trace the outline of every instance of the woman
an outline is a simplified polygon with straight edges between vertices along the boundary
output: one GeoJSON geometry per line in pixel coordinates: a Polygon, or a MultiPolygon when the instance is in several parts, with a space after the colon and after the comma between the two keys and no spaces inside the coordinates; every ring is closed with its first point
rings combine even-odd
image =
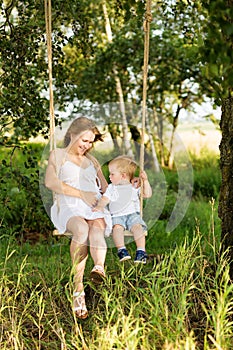
{"type": "Polygon", "coordinates": [[[105,191],[107,187],[107,183],[104,177],[99,164],[95,158],[88,153],[95,142],[99,140],[103,141],[101,134],[93,122],[86,117],[81,117],[74,120],[68,129],[64,138],[64,148],[59,148],[51,152],[49,159],[45,177],[45,185],[51,190],[56,193],[56,198],[51,209],[51,218],[56,228],[62,233],[68,231],[72,233],[72,238],[70,247],[70,251],[74,272],[74,292],[73,309],[78,318],[86,318],[88,314],[85,302],[85,295],[84,291],[83,278],[86,262],[88,255],[88,242],[90,246],[90,253],[94,263],[94,267],[91,273],[92,280],[97,283],[102,281],[105,276],[104,266],[107,248],[104,236],[111,232],[111,220],[109,212],[107,210],[103,213],[92,212],[92,208],[97,204],[97,201],[105,191]]]}

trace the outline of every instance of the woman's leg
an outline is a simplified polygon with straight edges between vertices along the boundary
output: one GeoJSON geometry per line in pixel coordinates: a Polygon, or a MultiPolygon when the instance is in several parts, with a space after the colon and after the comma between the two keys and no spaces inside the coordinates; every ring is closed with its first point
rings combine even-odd
{"type": "Polygon", "coordinates": [[[87,223],[83,218],[77,217],[72,217],[67,224],[67,230],[72,232],[72,240],[70,246],[70,252],[73,266],[74,278],[74,292],[81,292],[83,289],[83,278],[86,262],[88,255],[88,246],[87,248],[88,240],[88,235],[89,227],[87,223]]]}
{"type": "Polygon", "coordinates": [[[96,219],[94,220],[88,220],[89,228],[89,235],[90,253],[94,262],[94,265],[98,265],[104,268],[105,260],[107,251],[107,247],[104,235],[106,225],[104,219],[96,219]]]}

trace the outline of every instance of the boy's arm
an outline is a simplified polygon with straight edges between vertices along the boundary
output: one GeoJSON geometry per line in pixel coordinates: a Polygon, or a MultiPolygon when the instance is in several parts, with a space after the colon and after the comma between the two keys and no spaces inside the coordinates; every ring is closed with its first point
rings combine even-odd
{"type": "Polygon", "coordinates": [[[145,171],[141,171],[140,176],[140,180],[141,178],[142,184],[143,198],[150,198],[152,195],[152,189],[148,180],[148,179],[147,175],[145,171]]]}

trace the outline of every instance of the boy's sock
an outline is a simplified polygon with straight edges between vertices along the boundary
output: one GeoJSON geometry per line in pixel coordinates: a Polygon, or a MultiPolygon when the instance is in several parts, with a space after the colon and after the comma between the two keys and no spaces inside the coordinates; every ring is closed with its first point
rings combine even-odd
{"type": "Polygon", "coordinates": [[[121,262],[127,260],[131,259],[131,257],[125,246],[124,246],[120,248],[119,248],[117,253],[119,258],[121,262]]]}
{"type": "Polygon", "coordinates": [[[119,248],[118,247],[118,252],[124,249],[126,249],[126,247],[124,246],[119,248]]]}
{"type": "Polygon", "coordinates": [[[137,249],[138,252],[139,250],[145,252],[145,248],[143,248],[140,247],[138,248],[137,249]]]}

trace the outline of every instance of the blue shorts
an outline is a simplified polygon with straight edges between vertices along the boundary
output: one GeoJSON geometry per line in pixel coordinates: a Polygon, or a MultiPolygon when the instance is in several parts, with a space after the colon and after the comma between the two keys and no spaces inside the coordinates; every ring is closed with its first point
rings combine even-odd
{"type": "Polygon", "coordinates": [[[139,212],[134,212],[136,213],[133,213],[126,215],[114,217],[112,217],[112,224],[113,226],[117,224],[123,226],[124,228],[125,229],[130,231],[134,225],[138,224],[142,225],[144,231],[148,230],[147,229],[147,225],[146,224],[141,217],[139,212]]]}

